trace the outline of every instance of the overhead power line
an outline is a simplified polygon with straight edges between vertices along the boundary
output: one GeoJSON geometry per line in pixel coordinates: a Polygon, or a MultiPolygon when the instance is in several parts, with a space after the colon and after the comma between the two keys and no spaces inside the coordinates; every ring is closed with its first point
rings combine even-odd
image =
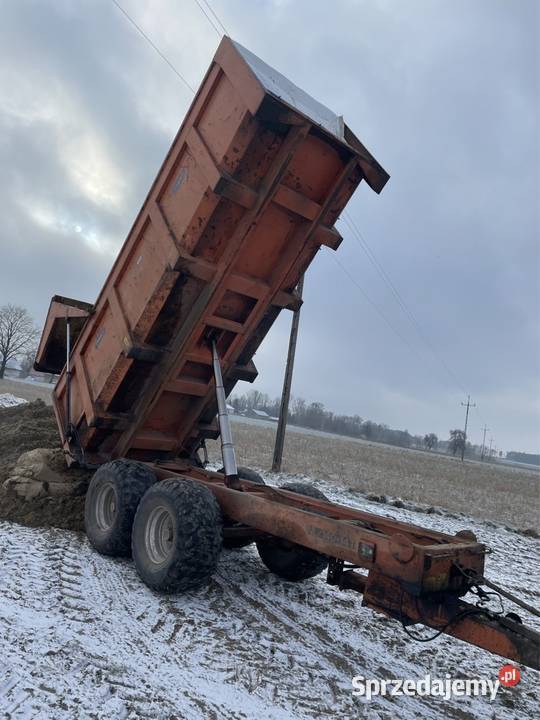
{"type": "Polygon", "coordinates": [[[231,36],[230,35],[226,28],[219,17],[213,9],[212,5],[210,4],[209,0],[203,0],[204,3],[212,14],[216,20],[223,30],[224,34],[231,36]]]}
{"type": "Polygon", "coordinates": [[[200,0],[195,0],[195,2],[210,24],[214,30],[215,30],[219,37],[221,37],[222,33],[220,29],[219,29],[211,18],[207,13],[199,1],[200,0]]]}
{"type": "MultiPolygon", "coordinates": [[[[435,356],[441,363],[449,375],[460,389],[466,394],[464,387],[448,364],[438,353],[424,333],[417,319],[409,308],[389,276],[373,252],[352,218],[347,211],[344,211],[344,218],[355,238],[380,276],[391,291],[397,303],[415,327],[421,338],[435,356]]],[[[186,86],[194,96],[196,92],[187,80],[140,26],[120,4],[117,0],[111,0],[117,8],[177,76],[184,86],[186,86]]],[[[331,256],[358,289],[366,300],[389,327],[413,353],[418,354],[417,350],[393,325],[378,305],[366,292],[353,276],[334,255],[331,256]]],[[[202,0],[209,11],[226,35],[230,34],[208,0],[202,0]]],[[[194,0],[215,31],[221,36],[221,32],[198,0],[194,0]]]]}
{"type": "MultiPolygon", "coordinates": [[[[333,259],[341,268],[361,293],[365,299],[374,309],[388,326],[413,353],[417,353],[415,349],[397,329],[392,324],[378,305],[365,291],[362,287],[334,255],[332,255],[333,259]]],[[[137,30],[140,34],[151,46],[157,54],[161,57],[190,91],[195,95],[195,91],[184,77],[166,56],[129,14],[116,0],[111,0],[115,5],[123,14],[126,18],[137,30]]],[[[198,0],[194,0],[216,32],[220,35],[222,34],[217,28],[198,0]]],[[[203,0],[208,8],[226,33],[226,28],[208,2],[203,0]]],[[[350,223],[357,235],[360,235],[351,218],[350,223]]],[[[373,260],[376,264],[377,262],[373,255],[373,260]]]]}
{"type": "MultiPolygon", "coordinates": [[[[441,355],[423,329],[418,319],[408,305],[381,263],[380,263],[368,242],[365,236],[360,230],[348,211],[344,211],[343,216],[343,220],[347,225],[353,236],[360,246],[379,275],[390,290],[394,298],[401,309],[415,328],[418,334],[433,356],[440,364],[445,371],[447,375],[460,390],[466,395],[468,394],[463,384],[460,380],[455,372],[441,355]]],[[[477,405],[473,406],[485,426],[486,422],[477,405]]]]}
{"type": "Polygon", "coordinates": [[[136,29],[139,33],[151,46],[158,55],[162,58],[178,77],[186,87],[190,90],[192,94],[195,94],[195,90],[186,79],[155,44],[151,39],[122,6],[116,0],[112,0],[115,6],[122,12],[125,17],[136,29]]]}
{"type": "MultiPolygon", "coordinates": [[[[185,86],[195,95],[195,91],[184,77],[173,64],[129,14],[116,0],[112,0],[116,7],[122,12],[125,17],[136,29],[140,34],[151,46],[154,50],[175,73],[185,86]]],[[[366,301],[370,304],[389,327],[413,353],[417,351],[392,324],[374,300],[372,300],[362,287],[333,254],[333,259],[341,268],[362,294],[366,301]]],[[[216,27],[201,5],[199,0],[194,0],[216,32],[221,35],[220,31],[216,27]]],[[[227,32],[225,27],[208,2],[204,0],[205,4],[221,26],[225,32],[227,32]]]]}
{"type": "Polygon", "coordinates": [[[446,372],[459,389],[465,394],[468,394],[458,377],[445,360],[438,352],[429,338],[425,333],[419,322],[414,314],[410,309],[386,271],[374,254],[366,239],[360,231],[349,213],[345,210],[344,215],[344,220],[352,231],[353,235],[375,269],[384,282],[390,290],[398,305],[415,328],[419,336],[435,358],[442,366],[446,372]]]}
{"type": "Polygon", "coordinates": [[[328,252],[334,261],[348,277],[352,283],[356,286],[364,298],[373,308],[393,332],[413,353],[417,354],[416,350],[400,332],[398,331],[387,317],[378,304],[369,296],[361,285],[357,280],[337,258],[335,254],[331,251],[328,252]]]}

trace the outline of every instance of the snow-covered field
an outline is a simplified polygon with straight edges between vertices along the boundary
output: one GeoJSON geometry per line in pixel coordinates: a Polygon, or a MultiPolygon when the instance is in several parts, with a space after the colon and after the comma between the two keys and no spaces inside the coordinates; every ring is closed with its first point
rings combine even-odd
{"type": "MultiPolygon", "coordinates": [[[[89,546],[84,536],[54,529],[32,529],[0,521],[0,708],[4,718],[66,719],[207,718],[269,719],[302,718],[450,718],[461,719],[536,718],[538,674],[523,667],[522,682],[514,689],[500,689],[495,700],[461,697],[453,699],[398,697],[374,698],[367,704],[352,696],[351,678],[359,674],[369,678],[411,678],[457,676],[495,678],[503,660],[451,638],[441,637],[429,644],[410,640],[397,622],[386,619],[361,606],[360,595],[340,591],[325,584],[324,575],[301,584],[288,583],[270,574],[259,560],[255,548],[223,552],[218,571],[207,589],[178,596],[158,596],[140,583],[131,561],[100,557],[89,546]]],[[[452,533],[468,527],[493,548],[486,574],[532,603],[538,605],[538,541],[464,516],[429,515],[369,502],[360,495],[318,481],[317,486],[335,500],[452,533]]],[[[270,484],[280,484],[292,477],[266,475],[270,484]]]]}

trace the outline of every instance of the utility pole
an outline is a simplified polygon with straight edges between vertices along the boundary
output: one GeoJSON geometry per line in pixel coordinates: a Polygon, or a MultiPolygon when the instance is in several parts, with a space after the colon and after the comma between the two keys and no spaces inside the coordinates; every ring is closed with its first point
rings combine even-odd
{"type": "MultiPolygon", "coordinates": [[[[284,443],[291,389],[295,355],[300,317],[300,306],[294,312],[292,321],[285,374],[280,407],[280,411],[273,457],[272,468],[272,472],[280,472],[281,468],[284,443]]],[[[303,275],[299,281],[296,291],[300,299],[302,298],[304,279],[303,275]]]]}
{"type": "Polygon", "coordinates": [[[491,459],[492,453],[492,449],[493,437],[490,437],[489,457],[490,461],[491,459]]]}
{"type": "Polygon", "coordinates": [[[470,402],[470,395],[468,395],[467,403],[461,403],[462,406],[466,407],[466,412],[464,432],[464,440],[462,448],[461,459],[463,463],[464,457],[466,447],[467,437],[467,430],[469,410],[470,407],[476,407],[476,404],[470,402]]]}
{"type": "Polygon", "coordinates": [[[484,460],[485,452],[485,444],[486,434],[489,429],[486,424],[483,429],[483,438],[481,454],[481,458],[482,462],[484,460]]]}

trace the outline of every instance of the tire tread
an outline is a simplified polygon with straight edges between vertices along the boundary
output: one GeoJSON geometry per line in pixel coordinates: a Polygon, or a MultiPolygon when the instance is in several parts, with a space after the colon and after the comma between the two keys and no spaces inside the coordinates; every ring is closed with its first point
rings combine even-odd
{"type": "MultiPolygon", "coordinates": [[[[312,549],[295,544],[285,544],[278,538],[264,539],[257,541],[257,548],[261,559],[268,569],[287,580],[296,582],[308,579],[317,575],[324,571],[328,564],[328,557],[312,549]]],[[[322,492],[313,486],[305,483],[297,482],[290,482],[280,488],[316,499],[329,500],[322,492]]]]}
{"type": "Polygon", "coordinates": [[[85,502],[85,527],[88,539],[94,548],[102,554],[113,556],[129,556],[131,552],[131,536],[133,521],[137,507],[143,495],[156,480],[155,474],[148,466],[143,463],[122,458],[103,464],[95,473],[90,483],[85,502]],[[94,491],[102,479],[114,484],[122,511],[118,518],[117,522],[107,537],[97,528],[92,506],[94,491]]]}
{"type": "Polygon", "coordinates": [[[178,592],[197,588],[207,583],[216,568],[222,544],[222,517],[219,505],[213,494],[202,484],[192,480],[170,478],[157,483],[148,490],[138,508],[135,517],[132,538],[132,550],[137,570],[141,578],[149,587],[162,592],[178,592]],[[176,542],[173,559],[162,574],[154,572],[146,559],[144,547],[144,527],[146,508],[153,498],[161,495],[164,502],[169,502],[176,514],[177,524],[176,542]]]}

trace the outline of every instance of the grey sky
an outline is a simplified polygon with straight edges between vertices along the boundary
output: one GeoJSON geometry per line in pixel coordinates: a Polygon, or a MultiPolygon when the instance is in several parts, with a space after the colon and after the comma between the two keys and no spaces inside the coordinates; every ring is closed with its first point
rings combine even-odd
{"type": "MultiPolygon", "coordinates": [[[[308,272],[293,392],[338,412],[352,413],[416,433],[434,431],[446,439],[450,428],[462,426],[464,389],[479,406],[471,413],[470,440],[479,443],[484,420],[501,449],[540,451],[539,238],[540,234],[539,5],[535,0],[385,0],[320,2],[316,0],[213,0],[212,4],[231,36],[341,115],[392,176],[380,197],[362,185],[347,210],[438,354],[434,357],[347,227],[341,224],[345,240],[336,256],[406,340],[405,344],[385,323],[325,249],[308,272]],[[441,356],[459,382],[447,373],[441,356]]],[[[40,325],[54,292],[93,302],[188,106],[192,95],[109,0],[0,0],[0,168],[2,224],[0,232],[0,301],[26,305],[40,325]]],[[[220,39],[193,0],[120,0],[122,4],[193,86],[197,88],[220,39]]],[[[260,371],[257,388],[274,396],[280,392],[290,316],[284,313],[255,358],[260,371]]]]}

